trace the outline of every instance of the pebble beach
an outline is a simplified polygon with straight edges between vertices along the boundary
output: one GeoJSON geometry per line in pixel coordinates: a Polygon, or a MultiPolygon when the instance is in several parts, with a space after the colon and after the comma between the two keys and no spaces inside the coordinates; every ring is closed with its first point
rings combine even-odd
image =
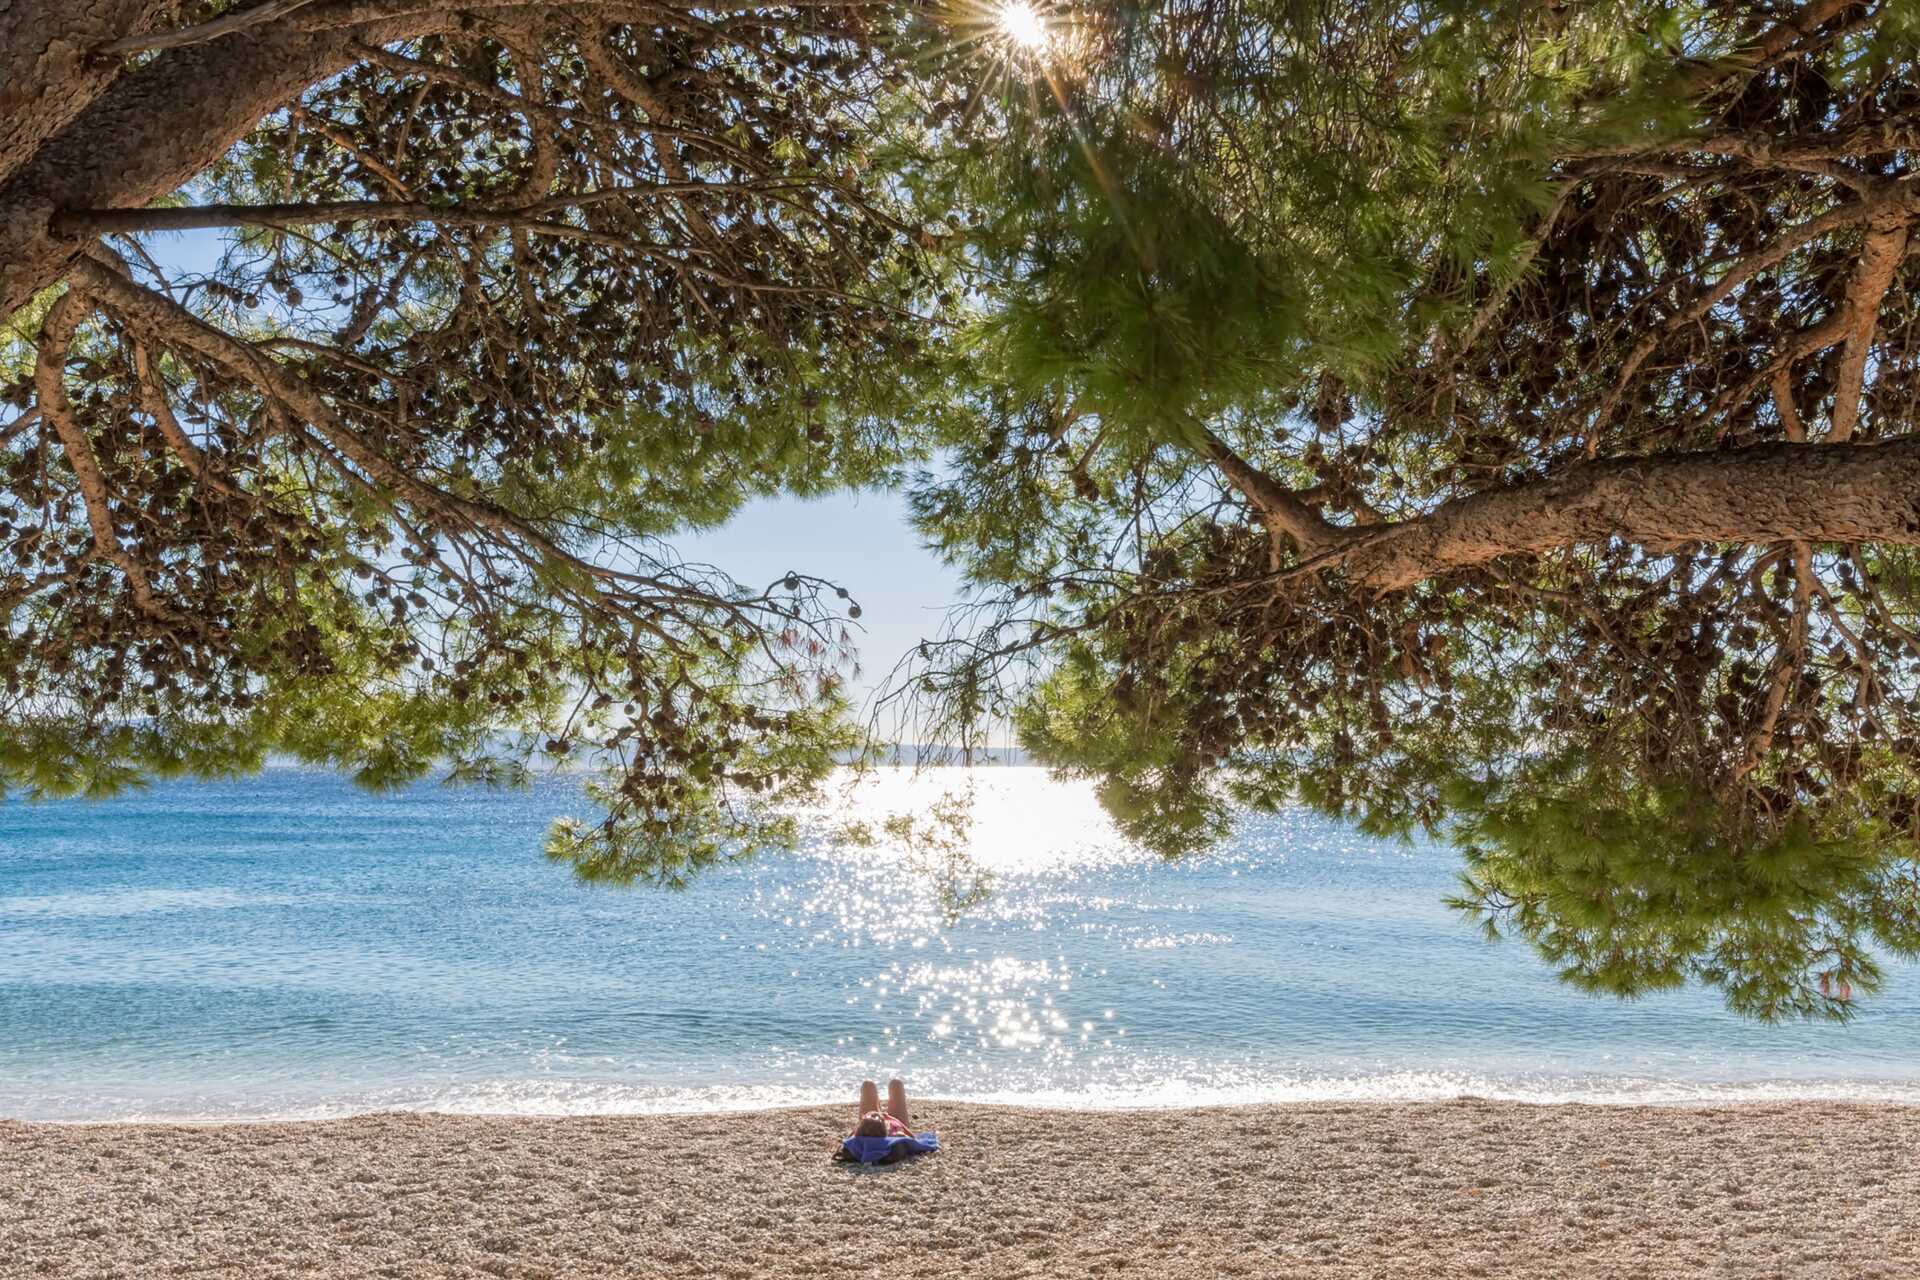
{"type": "Polygon", "coordinates": [[[915,1127],[939,1129],[945,1150],[894,1167],[849,1169],[827,1159],[849,1107],[678,1116],[502,1117],[388,1113],[336,1120],[206,1125],[0,1123],[0,1277],[489,1277],[534,1280],[572,1276],[792,1278],[823,1276],[1046,1277],[1699,1277],[1895,1280],[1920,1273],[1920,1108],[1836,1103],[1683,1107],[1539,1106],[1463,1099],[1455,1102],[1076,1112],[929,1101],[916,1105],[915,1127]]]}

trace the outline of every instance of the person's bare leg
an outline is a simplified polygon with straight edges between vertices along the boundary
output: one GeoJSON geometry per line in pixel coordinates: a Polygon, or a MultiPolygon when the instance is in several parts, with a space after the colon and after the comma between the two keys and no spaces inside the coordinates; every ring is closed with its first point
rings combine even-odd
{"type": "Polygon", "coordinates": [[[905,1084],[900,1079],[896,1078],[889,1081],[887,1111],[903,1125],[911,1127],[905,1084]]]}
{"type": "Polygon", "coordinates": [[[855,1121],[871,1112],[875,1112],[880,1110],[878,1087],[874,1081],[868,1080],[861,1085],[859,1097],[858,1113],[855,1121]]]}

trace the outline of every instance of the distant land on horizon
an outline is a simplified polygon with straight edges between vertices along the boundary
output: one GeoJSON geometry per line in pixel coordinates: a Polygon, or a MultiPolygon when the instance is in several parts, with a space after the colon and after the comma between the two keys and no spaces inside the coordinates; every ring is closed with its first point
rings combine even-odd
{"type": "MultiPolygon", "coordinates": [[[[958,748],[918,743],[891,743],[884,746],[880,760],[880,764],[922,767],[1027,767],[1033,764],[1022,749],[1010,746],[964,751],[958,748]]],[[[267,768],[325,768],[278,753],[268,756],[267,768]]],[[[592,771],[591,764],[576,764],[560,768],[540,769],[536,772],[592,771]]],[[[840,763],[852,763],[852,753],[841,753],[840,763]]]]}

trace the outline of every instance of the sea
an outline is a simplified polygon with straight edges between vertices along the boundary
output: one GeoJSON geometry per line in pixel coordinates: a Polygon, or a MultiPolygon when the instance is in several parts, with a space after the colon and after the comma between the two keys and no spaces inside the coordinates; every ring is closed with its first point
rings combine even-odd
{"type": "Polygon", "coordinates": [[[1336,1100],[1498,1099],[1686,1104],[1813,1097],[1920,1102],[1920,967],[1897,963],[1851,1024],[1759,1025],[1728,1014],[1713,991],[1692,989],[1626,1002],[1570,990],[1524,942],[1489,942],[1441,901],[1454,886],[1459,855],[1442,845],[1377,840],[1304,811],[1247,817],[1223,848],[1172,863],[1144,854],[1117,837],[1086,786],[1022,766],[883,771],[837,786],[798,851],[719,868],[682,891],[587,886],[540,855],[541,834],[556,816],[588,812],[577,777],[549,774],[519,792],[423,785],[372,795],[331,774],[279,766],[239,782],[170,782],[103,801],[0,801],[0,1117],[66,1121],[306,1118],[389,1110],[517,1114],[672,1113],[850,1101],[861,1079],[902,1076],[916,1095],[1057,1107],[1118,1108],[1336,1100]],[[961,910],[913,849],[847,840],[847,821],[918,812],[957,791],[971,817],[956,847],[990,891],[961,910]]]}

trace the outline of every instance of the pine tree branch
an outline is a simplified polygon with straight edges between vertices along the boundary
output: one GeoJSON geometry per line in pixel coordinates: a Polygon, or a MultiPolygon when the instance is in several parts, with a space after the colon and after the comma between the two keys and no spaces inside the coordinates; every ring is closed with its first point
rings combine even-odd
{"type": "Polygon", "coordinates": [[[35,367],[35,388],[40,411],[53,430],[74,477],[86,514],[92,541],[92,555],[122,570],[136,606],[150,617],[173,624],[183,620],[179,614],[160,603],[154,593],[145,565],[121,545],[114,527],[109,486],[83,426],[75,416],[65,386],[65,366],[72,339],[88,308],[85,298],[71,289],[51,306],[38,334],[35,367]]]}
{"type": "Polygon", "coordinates": [[[316,0],[267,0],[255,7],[230,11],[218,18],[190,27],[128,36],[100,47],[97,51],[100,55],[123,56],[140,52],[183,47],[216,39],[276,20],[310,4],[316,0]]]}
{"type": "Polygon", "coordinates": [[[1213,431],[1196,424],[1204,445],[1204,453],[1259,514],[1275,543],[1274,552],[1277,558],[1284,538],[1305,554],[1311,554],[1338,543],[1352,532],[1331,524],[1296,493],[1244,459],[1213,431]]]}
{"type": "Polygon", "coordinates": [[[804,186],[798,183],[677,182],[637,185],[553,197],[510,208],[473,207],[410,201],[346,201],[251,205],[216,204],[134,209],[68,210],[55,215],[51,225],[56,234],[75,238],[134,233],[261,226],[284,227],[372,222],[430,222],[445,225],[503,227],[516,224],[529,231],[639,248],[670,248],[542,220],[543,215],[599,205],[695,192],[759,193],[804,186]]]}
{"type": "Polygon", "coordinates": [[[1844,346],[1836,376],[1834,402],[1827,439],[1836,443],[1848,440],[1853,434],[1863,398],[1866,363],[1878,327],[1882,302],[1907,251],[1910,226],[1904,221],[1893,221],[1874,226],[1867,235],[1858,265],[1848,288],[1844,346]]]}

